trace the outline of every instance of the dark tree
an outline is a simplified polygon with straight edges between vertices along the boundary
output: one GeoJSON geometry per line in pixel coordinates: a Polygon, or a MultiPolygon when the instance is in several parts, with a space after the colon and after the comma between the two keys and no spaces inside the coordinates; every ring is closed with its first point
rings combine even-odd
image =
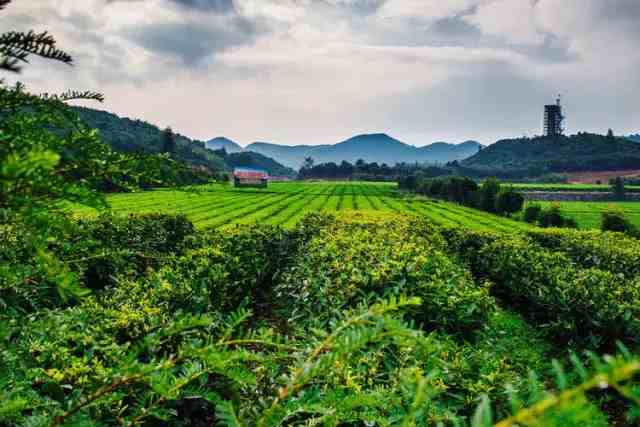
{"type": "Polygon", "coordinates": [[[535,205],[531,204],[533,205],[528,205],[525,209],[523,216],[523,220],[528,223],[534,224],[538,221],[541,214],[542,209],[540,205],[535,205]]]}
{"type": "Polygon", "coordinates": [[[313,158],[311,157],[307,157],[304,159],[303,168],[304,169],[311,169],[314,165],[315,163],[313,158]]]}
{"type": "Polygon", "coordinates": [[[511,216],[513,214],[522,210],[524,203],[524,196],[520,193],[511,189],[503,191],[499,194],[496,203],[496,208],[497,212],[503,214],[507,216],[511,216]]]}
{"type": "Polygon", "coordinates": [[[495,178],[487,178],[483,183],[480,190],[480,208],[488,212],[496,212],[496,203],[498,195],[500,191],[500,182],[495,178]]]}
{"type": "Polygon", "coordinates": [[[173,157],[176,151],[176,145],[175,136],[171,128],[172,127],[167,127],[163,133],[163,143],[162,152],[168,154],[173,157]]]}
{"type": "Polygon", "coordinates": [[[621,200],[625,199],[626,193],[625,185],[624,180],[622,177],[617,177],[613,180],[612,184],[612,188],[614,196],[616,199],[621,200]]]}

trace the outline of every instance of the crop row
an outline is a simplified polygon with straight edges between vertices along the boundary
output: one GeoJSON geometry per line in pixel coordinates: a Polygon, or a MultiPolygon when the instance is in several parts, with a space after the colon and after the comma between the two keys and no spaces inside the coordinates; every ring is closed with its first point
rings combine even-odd
{"type": "Polygon", "coordinates": [[[495,232],[471,232],[460,229],[451,229],[445,232],[452,253],[456,253],[468,263],[477,280],[490,280],[493,284],[493,294],[508,305],[519,311],[535,324],[563,343],[572,342],[592,347],[611,346],[618,340],[634,346],[640,333],[640,278],[637,274],[636,264],[638,243],[632,239],[624,240],[619,236],[591,236],[601,240],[593,245],[588,236],[576,231],[571,231],[556,235],[544,232],[532,233],[533,238],[522,234],[503,234],[495,232]],[[626,252],[606,254],[612,237],[618,238],[620,247],[627,245],[626,252]],[[618,259],[617,255],[624,255],[624,262],[618,259]],[[599,256],[605,257],[596,262],[599,256]]]}
{"type": "MultiPolygon", "coordinates": [[[[214,184],[190,188],[184,191],[162,190],[110,196],[108,200],[113,210],[122,213],[169,213],[184,214],[200,228],[214,228],[236,224],[263,223],[291,227],[307,213],[323,211],[327,212],[359,210],[370,210],[423,216],[438,224],[448,226],[461,226],[481,230],[500,230],[505,231],[530,228],[524,224],[445,202],[436,202],[399,193],[394,185],[385,183],[339,182],[322,182],[306,183],[293,182],[289,183],[272,183],[267,189],[237,188],[228,185],[214,184]]],[[[88,214],[87,209],[78,209],[79,214],[88,214]]]]}

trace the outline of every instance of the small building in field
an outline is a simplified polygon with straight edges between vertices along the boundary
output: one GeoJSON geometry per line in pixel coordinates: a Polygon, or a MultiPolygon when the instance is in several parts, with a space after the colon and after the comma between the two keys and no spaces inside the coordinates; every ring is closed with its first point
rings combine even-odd
{"type": "Polygon", "coordinates": [[[251,187],[266,188],[268,184],[269,178],[268,172],[262,169],[245,167],[235,167],[233,173],[234,187],[251,187]]]}

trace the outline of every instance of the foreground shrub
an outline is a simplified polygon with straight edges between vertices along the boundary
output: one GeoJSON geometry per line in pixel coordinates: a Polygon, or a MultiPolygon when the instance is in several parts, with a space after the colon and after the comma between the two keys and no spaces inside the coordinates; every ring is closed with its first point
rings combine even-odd
{"type": "Polygon", "coordinates": [[[516,237],[507,237],[495,241],[485,246],[479,253],[480,262],[476,273],[495,282],[494,292],[505,301],[516,307],[528,317],[562,341],[572,341],[593,346],[610,345],[618,340],[630,343],[636,342],[640,328],[640,280],[625,281],[611,272],[594,269],[575,269],[570,259],[564,254],[544,250],[529,240],[516,237]]]}
{"type": "Polygon", "coordinates": [[[312,318],[329,320],[333,312],[352,307],[363,299],[408,294],[423,298],[421,307],[411,313],[410,319],[429,328],[444,328],[450,331],[469,332],[481,326],[494,306],[486,287],[476,285],[466,271],[444,254],[439,247],[442,238],[437,237],[434,245],[429,238],[416,235],[405,226],[399,226],[383,221],[378,223],[343,223],[322,232],[308,244],[285,274],[277,288],[278,299],[291,313],[290,322],[297,322],[312,318]]]}
{"type": "MultiPolygon", "coordinates": [[[[428,336],[412,329],[398,319],[402,312],[420,304],[420,300],[402,298],[383,301],[369,307],[362,305],[337,317],[334,325],[324,331],[318,329],[306,333],[294,342],[288,342],[268,330],[246,330],[252,313],[242,310],[226,316],[187,316],[178,312],[172,314],[158,306],[141,320],[147,325],[131,341],[118,338],[123,319],[132,317],[117,310],[104,310],[92,303],[29,321],[28,334],[13,343],[8,361],[13,369],[0,379],[12,387],[0,391],[0,422],[14,424],[70,425],[91,423],[139,425],[143,424],[198,425],[203,422],[227,424],[233,418],[252,425],[281,425],[292,419],[311,423],[321,417],[334,423],[380,423],[394,418],[440,421],[453,420],[462,402],[446,395],[447,365],[440,354],[455,354],[446,339],[440,342],[437,336],[428,336]]],[[[104,307],[125,299],[116,298],[104,307]]],[[[124,330],[135,330],[130,323],[124,330]]]]}
{"type": "Polygon", "coordinates": [[[0,237],[5,242],[0,247],[0,303],[9,308],[22,311],[32,311],[40,308],[61,306],[77,302],[80,296],[85,296],[92,290],[100,290],[114,285],[119,276],[140,277],[150,268],[157,268],[171,256],[178,255],[188,247],[196,229],[186,217],[178,215],[144,215],[120,216],[105,214],[95,219],[71,221],[50,222],[48,230],[48,246],[46,252],[34,245],[35,238],[30,238],[30,228],[20,223],[0,228],[0,237]]]}

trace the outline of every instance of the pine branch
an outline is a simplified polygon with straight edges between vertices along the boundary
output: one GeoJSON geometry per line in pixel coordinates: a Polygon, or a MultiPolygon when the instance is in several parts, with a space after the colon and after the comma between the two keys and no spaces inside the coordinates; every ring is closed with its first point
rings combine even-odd
{"type": "Polygon", "coordinates": [[[68,64],[72,64],[72,57],[65,52],[57,48],[55,39],[47,32],[38,33],[31,31],[25,33],[12,31],[6,33],[0,34],[0,68],[8,71],[17,72],[21,70],[20,63],[28,63],[28,55],[34,55],[68,64]]]}
{"type": "Polygon", "coordinates": [[[0,10],[3,10],[11,1],[12,0],[0,0],[0,10]]]}

